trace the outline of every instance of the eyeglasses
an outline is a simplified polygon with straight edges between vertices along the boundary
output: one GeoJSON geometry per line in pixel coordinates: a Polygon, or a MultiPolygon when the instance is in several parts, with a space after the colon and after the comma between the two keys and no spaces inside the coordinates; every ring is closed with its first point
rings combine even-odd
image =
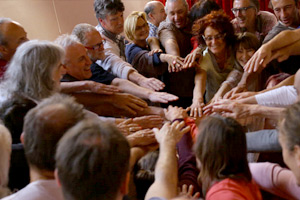
{"type": "Polygon", "coordinates": [[[85,46],[86,49],[92,50],[96,50],[100,49],[103,45],[103,42],[101,42],[91,47],[89,47],[85,46]]]}
{"type": "Polygon", "coordinates": [[[246,11],[251,8],[254,8],[254,6],[247,6],[249,7],[236,8],[232,8],[231,10],[234,15],[235,15],[239,12],[238,11],[242,13],[243,14],[245,14],[246,11]]]}
{"type": "Polygon", "coordinates": [[[206,36],[202,35],[203,39],[207,42],[211,42],[213,39],[218,40],[223,40],[225,38],[226,34],[226,33],[222,34],[218,34],[214,36],[210,36],[204,37],[206,36]]]}

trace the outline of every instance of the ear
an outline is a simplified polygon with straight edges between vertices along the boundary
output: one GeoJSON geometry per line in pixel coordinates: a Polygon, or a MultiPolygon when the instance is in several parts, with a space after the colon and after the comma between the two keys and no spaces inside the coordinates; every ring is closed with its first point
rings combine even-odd
{"type": "Polygon", "coordinates": [[[149,13],[148,15],[150,19],[155,20],[152,13],[149,13]]]}
{"type": "Polygon", "coordinates": [[[298,167],[299,169],[300,167],[300,146],[299,145],[295,145],[294,148],[294,152],[296,164],[298,167]]]}
{"type": "Polygon", "coordinates": [[[7,48],[5,46],[1,45],[0,46],[0,54],[3,55],[7,54],[8,52],[7,48]]]}
{"type": "Polygon", "coordinates": [[[121,185],[120,191],[122,195],[126,195],[128,192],[128,188],[130,187],[128,187],[130,179],[130,175],[129,170],[127,173],[124,181],[121,185]]]}
{"type": "Polygon", "coordinates": [[[20,136],[20,140],[23,145],[24,145],[24,132],[22,132],[20,136]]]}
{"type": "Polygon", "coordinates": [[[55,169],[54,174],[56,182],[59,187],[61,187],[61,183],[59,179],[58,172],[58,171],[59,170],[55,169]]]}

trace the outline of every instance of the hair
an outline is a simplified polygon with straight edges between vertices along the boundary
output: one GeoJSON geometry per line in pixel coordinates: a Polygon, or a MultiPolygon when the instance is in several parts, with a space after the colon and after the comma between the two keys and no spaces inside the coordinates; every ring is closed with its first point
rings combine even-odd
{"type": "MultiPolygon", "coordinates": [[[[146,17],[146,13],[143,12],[133,11],[126,19],[124,23],[124,32],[126,36],[129,40],[133,40],[134,38],[137,22],[139,18],[141,18],[147,23],[146,17]]],[[[148,24],[147,25],[148,27],[148,24]]]]}
{"type": "Polygon", "coordinates": [[[188,8],[188,4],[186,0],[166,0],[165,5],[165,10],[167,14],[168,3],[170,2],[174,2],[181,1],[184,5],[187,11],[188,11],[189,7],[188,8]]]}
{"type": "Polygon", "coordinates": [[[255,51],[259,49],[260,45],[260,41],[258,39],[255,34],[248,32],[244,32],[242,33],[238,33],[237,36],[235,46],[235,53],[240,46],[241,46],[246,49],[254,49],[255,51]]]}
{"type": "Polygon", "coordinates": [[[75,102],[75,99],[66,95],[62,95],[56,94],[49,98],[44,100],[34,108],[28,112],[25,117],[24,124],[24,147],[25,155],[29,164],[29,165],[41,170],[54,171],[55,167],[55,159],[54,161],[56,147],[58,142],[67,130],[81,120],[83,120],[85,116],[82,105],[75,102]]]}
{"type": "MultiPolygon", "coordinates": [[[[273,9],[272,0],[270,0],[268,6],[268,8],[273,9]]],[[[294,0],[296,7],[298,4],[299,0],[294,0]]]]}
{"type": "Polygon", "coordinates": [[[243,178],[247,181],[251,181],[251,174],[248,165],[247,159],[246,140],[245,133],[242,127],[238,122],[231,118],[226,118],[216,115],[205,118],[201,123],[199,127],[199,135],[195,144],[195,153],[201,164],[200,178],[203,185],[204,193],[210,189],[212,182],[228,178],[237,179],[243,178]]]}
{"type": "Polygon", "coordinates": [[[193,5],[189,13],[189,17],[192,22],[205,16],[210,13],[212,12],[210,11],[216,11],[221,9],[221,7],[217,4],[215,0],[199,0],[198,2],[193,5]]]}
{"type": "Polygon", "coordinates": [[[159,151],[152,151],[154,152],[150,152],[141,158],[136,165],[134,169],[135,173],[134,178],[134,182],[136,187],[137,197],[139,199],[144,199],[146,194],[149,188],[153,183],[155,179],[155,167],[158,159],[159,153],[159,151]]]}
{"type": "Polygon", "coordinates": [[[230,17],[222,10],[218,10],[220,11],[212,11],[211,13],[200,19],[196,20],[193,26],[193,30],[195,35],[197,35],[199,44],[203,45],[207,45],[206,44],[202,36],[204,33],[207,27],[211,27],[224,34],[226,33],[226,35],[224,39],[227,46],[231,46],[234,47],[236,37],[234,33],[234,29],[232,24],[230,21],[230,17]]]}
{"type": "Polygon", "coordinates": [[[64,35],[60,35],[54,42],[64,48],[64,49],[70,46],[78,44],[81,44],[78,38],[74,35],[62,34],[64,35]]]}
{"type": "Polygon", "coordinates": [[[81,43],[85,45],[86,43],[86,34],[93,31],[97,31],[97,29],[93,26],[89,24],[85,23],[80,23],[82,24],[78,24],[74,27],[72,31],[72,35],[75,35],[81,43]]]}
{"type": "Polygon", "coordinates": [[[144,12],[146,13],[146,17],[148,21],[150,18],[149,19],[149,14],[152,13],[155,8],[155,7],[154,3],[151,2],[157,2],[155,1],[151,1],[149,2],[145,5],[144,12]]]}
{"type": "Polygon", "coordinates": [[[257,13],[260,9],[260,5],[259,0],[248,0],[250,1],[250,5],[251,3],[254,7],[255,6],[257,13]]]}
{"type": "Polygon", "coordinates": [[[9,130],[11,134],[12,138],[13,144],[20,143],[20,138],[21,134],[23,131],[23,126],[24,118],[26,114],[29,110],[33,108],[37,105],[34,101],[30,99],[25,96],[18,94],[14,94],[13,96],[5,101],[0,108],[0,118],[3,122],[4,124],[9,130]]]}
{"type": "Polygon", "coordinates": [[[3,34],[2,26],[8,23],[14,22],[9,18],[7,18],[1,17],[0,20],[0,45],[5,45],[3,46],[7,45],[7,41],[3,34]]]}
{"type": "Polygon", "coordinates": [[[88,199],[92,200],[109,199],[115,199],[121,185],[126,179],[126,175],[129,169],[130,148],[126,139],[114,125],[108,123],[104,123],[98,120],[84,120],[68,131],[59,143],[56,154],[56,165],[59,179],[62,185],[62,189],[65,199],[88,199]]]}
{"type": "Polygon", "coordinates": [[[15,93],[21,93],[33,99],[38,100],[48,97],[54,93],[58,90],[57,83],[53,80],[52,73],[53,71],[58,65],[62,60],[64,56],[64,50],[60,47],[49,41],[43,41],[33,40],[24,43],[19,46],[10,63],[4,75],[4,79],[0,86],[4,99],[8,99],[12,95],[15,93]]]}
{"type": "Polygon", "coordinates": [[[105,19],[107,15],[113,15],[119,12],[123,12],[125,10],[124,5],[121,1],[122,0],[95,0],[94,3],[94,9],[97,19],[105,19]]]}
{"type": "Polygon", "coordinates": [[[8,182],[8,177],[9,179],[8,173],[9,175],[10,158],[12,149],[12,140],[10,134],[10,133],[1,123],[0,126],[0,198],[2,198],[10,194],[11,192],[7,186],[8,182]]]}
{"type": "Polygon", "coordinates": [[[283,119],[281,120],[279,124],[279,128],[280,134],[286,135],[285,136],[287,143],[286,143],[289,150],[290,151],[292,152],[293,151],[295,146],[297,145],[300,146],[300,134],[299,129],[300,131],[300,125],[298,121],[300,116],[300,101],[298,101],[298,102],[288,107],[285,111],[283,119]]]}

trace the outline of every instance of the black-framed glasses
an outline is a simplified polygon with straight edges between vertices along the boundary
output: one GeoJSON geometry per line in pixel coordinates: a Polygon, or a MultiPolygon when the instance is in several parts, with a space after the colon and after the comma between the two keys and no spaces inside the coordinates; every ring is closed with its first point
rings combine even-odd
{"type": "Polygon", "coordinates": [[[100,49],[103,45],[103,42],[101,42],[91,47],[89,47],[85,46],[86,49],[92,50],[96,50],[100,49]]]}
{"type": "Polygon", "coordinates": [[[245,14],[246,11],[251,8],[254,8],[254,6],[247,6],[249,7],[236,8],[232,8],[231,10],[234,15],[235,15],[239,12],[238,11],[244,14],[245,14]]]}
{"type": "Polygon", "coordinates": [[[221,33],[214,36],[207,36],[207,37],[203,35],[202,34],[202,38],[206,41],[204,42],[211,42],[213,39],[218,40],[223,40],[225,38],[226,34],[227,33],[221,34],[221,33]]]}

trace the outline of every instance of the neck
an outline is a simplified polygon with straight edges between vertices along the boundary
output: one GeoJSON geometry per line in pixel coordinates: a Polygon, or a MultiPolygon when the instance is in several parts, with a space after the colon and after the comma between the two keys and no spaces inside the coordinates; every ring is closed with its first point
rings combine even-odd
{"type": "Polygon", "coordinates": [[[146,48],[147,47],[147,43],[146,40],[133,40],[133,43],[141,47],[146,48]]]}
{"type": "Polygon", "coordinates": [[[159,23],[157,23],[153,21],[149,20],[149,22],[157,27],[159,26],[159,23]]]}
{"type": "Polygon", "coordinates": [[[41,170],[37,169],[36,167],[30,166],[30,182],[33,182],[39,180],[50,180],[55,179],[54,174],[54,172],[53,171],[41,170]]]}
{"type": "Polygon", "coordinates": [[[248,27],[246,27],[247,31],[253,33],[257,32],[256,31],[256,24],[255,23],[253,24],[248,27]]]}

